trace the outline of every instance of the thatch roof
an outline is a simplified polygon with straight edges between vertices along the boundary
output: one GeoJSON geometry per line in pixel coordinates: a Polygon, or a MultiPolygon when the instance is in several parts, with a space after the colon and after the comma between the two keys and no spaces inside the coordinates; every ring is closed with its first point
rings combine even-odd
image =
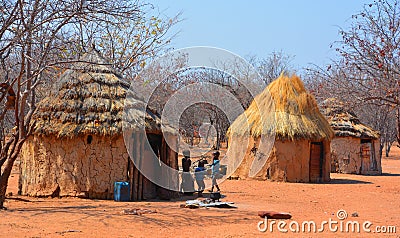
{"type": "Polygon", "coordinates": [[[330,98],[323,101],[321,105],[321,110],[327,118],[337,137],[352,137],[370,139],[375,139],[379,138],[379,133],[368,126],[360,122],[359,118],[357,117],[355,113],[350,110],[343,102],[334,98],[330,98]]]}
{"type": "Polygon", "coordinates": [[[161,132],[160,128],[161,122],[156,113],[147,109],[146,114],[144,103],[140,100],[135,98],[133,93],[129,91],[129,85],[121,79],[121,78],[105,59],[94,49],[92,49],[80,58],[79,63],[75,63],[71,69],[67,70],[61,75],[60,82],[60,86],[57,91],[46,97],[38,103],[37,109],[33,115],[34,129],[34,134],[45,135],[51,134],[61,137],[72,137],[84,134],[111,135],[110,136],[122,134],[124,111],[124,102],[128,91],[130,93],[129,106],[130,109],[127,117],[132,124],[131,127],[144,128],[152,133],[161,132]],[[140,118],[147,118],[144,120],[140,118]]]}
{"type": "Polygon", "coordinates": [[[300,138],[314,140],[329,139],[333,137],[333,132],[327,121],[319,110],[316,101],[312,95],[307,92],[300,78],[294,75],[290,77],[282,75],[272,82],[261,94],[257,95],[246,111],[236,119],[229,129],[228,133],[243,135],[248,132],[254,137],[258,137],[262,134],[269,135],[275,133],[276,138],[282,140],[286,139],[293,140],[300,138]],[[246,124],[249,123],[249,131],[246,124]]]}

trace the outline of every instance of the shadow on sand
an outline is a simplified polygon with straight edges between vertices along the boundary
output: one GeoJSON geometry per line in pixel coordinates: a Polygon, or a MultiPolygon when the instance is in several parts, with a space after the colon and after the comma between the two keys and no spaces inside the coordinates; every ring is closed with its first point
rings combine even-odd
{"type": "Polygon", "coordinates": [[[11,197],[7,196],[6,199],[7,200],[13,200],[25,202],[33,202],[30,200],[19,197],[11,197]]]}
{"type": "Polygon", "coordinates": [[[323,183],[326,184],[372,184],[372,182],[366,181],[357,180],[353,179],[338,178],[334,178],[329,182],[323,183]]]}
{"type": "Polygon", "coordinates": [[[394,173],[382,173],[381,176],[400,176],[400,174],[394,173]]]}
{"type": "MultiPolygon", "coordinates": [[[[169,200],[157,199],[150,199],[145,201],[148,202],[158,202],[175,201],[183,201],[199,199],[203,199],[210,198],[211,194],[210,192],[204,192],[202,193],[202,197],[199,197],[197,192],[195,192],[191,195],[186,195],[181,193],[180,192],[178,196],[169,200]]],[[[225,196],[221,191],[221,199],[222,199],[226,198],[226,194],[225,196]]]]}

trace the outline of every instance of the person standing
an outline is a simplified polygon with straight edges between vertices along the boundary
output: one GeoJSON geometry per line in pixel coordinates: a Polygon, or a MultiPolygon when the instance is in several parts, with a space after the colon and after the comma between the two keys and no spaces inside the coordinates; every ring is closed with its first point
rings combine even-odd
{"type": "Polygon", "coordinates": [[[191,163],[190,156],[190,152],[189,150],[185,150],[183,151],[183,155],[184,157],[182,159],[182,166],[183,172],[189,172],[190,170],[191,163]]]}
{"type": "Polygon", "coordinates": [[[194,190],[194,186],[193,179],[190,173],[191,160],[190,157],[190,151],[188,150],[184,150],[183,153],[182,163],[182,167],[183,173],[182,173],[181,192],[182,192],[187,195],[192,195],[194,190]]]}
{"type": "Polygon", "coordinates": [[[212,193],[214,189],[214,185],[219,193],[220,189],[217,183],[217,178],[219,177],[220,161],[219,159],[220,153],[219,151],[215,151],[214,153],[213,151],[213,162],[211,167],[212,171],[212,184],[211,191],[212,193]]]}
{"type": "Polygon", "coordinates": [[[203,194],[202,194],[205,188],[204,178],[205,176],[205,170],[206,170],[204,166],[205,163],[203,159],[202,159],[198,161],[198,166],[195,170],[195,176],[196,182],[198,186],[198,197],[203,197],[203,194]]]}

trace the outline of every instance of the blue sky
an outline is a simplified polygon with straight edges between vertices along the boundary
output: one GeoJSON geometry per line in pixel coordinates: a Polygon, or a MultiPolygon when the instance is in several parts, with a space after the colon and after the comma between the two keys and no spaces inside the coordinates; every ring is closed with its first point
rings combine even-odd
{"type": "Polygon", "coordinates": [[[351,15],[361,11],[364,4],[372,2],[373,0],[296,0],[233,1],[204,0],[200,1],[166,0],[149,0],[164,15],[173,16],[182,11],[182,21],[174,27],[173,31],[178,33],[171,45],[176,49],[193,46],[210,46],[222,48],[233,52],[241,56],[255,55],[264,58],[274,51],[281,51],[294,57],[292,64],[297,69],[308,66],[309,63],[323,65],[329,62],[329,58],[335,57],[334,50],[329,47],[331,43],[340,39],[338,32],[340,26],[345,29],[351,24],[351,15]]]}

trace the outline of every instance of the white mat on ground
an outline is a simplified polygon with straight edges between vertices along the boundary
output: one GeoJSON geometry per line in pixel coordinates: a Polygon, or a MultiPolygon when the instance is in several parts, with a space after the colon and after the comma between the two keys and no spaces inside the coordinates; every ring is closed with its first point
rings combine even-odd
{"type": "Polygon", "coordinates": [[[235,203],[231,202],[223,202],[217,201],[213,202],[212,200],[187,200],[186,203],[186,205],[191,206],[208,207],[228,208],[236,208],[238,207],[231,205],[235,203]]]}

